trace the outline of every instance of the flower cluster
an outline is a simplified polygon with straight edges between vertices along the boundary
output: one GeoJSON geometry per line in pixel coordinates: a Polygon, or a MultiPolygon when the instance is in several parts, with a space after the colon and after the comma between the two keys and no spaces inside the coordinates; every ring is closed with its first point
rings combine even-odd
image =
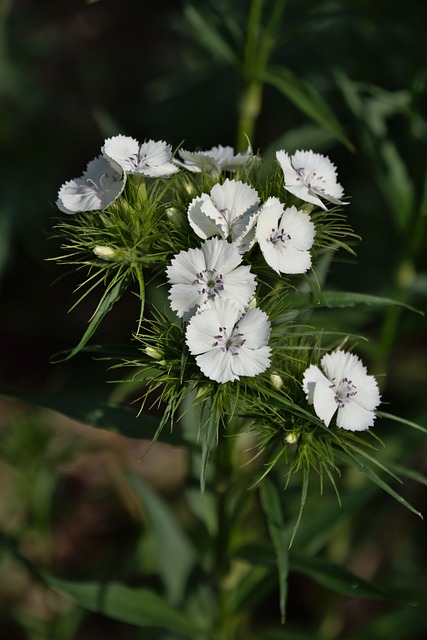
{"type": "MultiPolygon", "coordinates": [[[[344,235],[346,229],[337,212],[343,203],[343,187],[338,183],[336,169],[328,157],[312,151],[298,151],[292,155],[283,150],[277,151],[273,174],[268,181],[257,176],[262,159],[250,150],[237,154],[231,147],[217,146],[205,151],[190,152],[182,149],[174,156],[170,144],[150,140],[141,143],[133,137],[118,135],[105,140],[99,156],[90,162],[81,177],[67,182],[59,190],[57,207],[66,214],[83,214],[79,219],[92,243],[84,246],[101,264],[100,268],[115,274],[113,281],[118,288],[128,271],[140,282],[141,298],[143,294],[143,267],[156,267],[155,275],[168,284],[168,303],[181,324],[182,336],[178,349],[194,363],[199,373],[188,374],[191,381],[208,380],[223,385],[265,376],[265,380],[280,379],[287,366],[284,354],[288,326],[283,320],[291,291],[298,291],[298,285],[292,282],[294,276],[307,277],[319,250],[325,247],[335,249],[334,238],[344,235]]],[[[338,350],[322,356],[319,368],[308,354],[299,384],[319,420],[328,428],[335,413],[337,427],[352,431],[364,430],[372,426],[380,399],[377,384],[355,355],[338,350]]],[[[162,355],[160,336],[158,342],[146,343],[144,354],[155,353],[157,362],[168,362],[162,355]]],[[[75,252],[83,247],[80,239],[75,252]]],[[[176,379],[184,380],[182,370],[176,379]]],[[[167,328],[162,335],[170,335],[167,328]]]]}

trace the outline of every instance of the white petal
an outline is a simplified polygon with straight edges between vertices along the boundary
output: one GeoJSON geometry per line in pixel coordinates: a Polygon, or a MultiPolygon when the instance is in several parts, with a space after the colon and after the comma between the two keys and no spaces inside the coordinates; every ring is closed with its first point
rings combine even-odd
{"type": "Polygon", "coordinates": [[[250,272],[250,268],[247,266],[241,266],[224,276],[224,291],[219,294],[219,297],[226,297],[232,300],[241,308],[245,307],[251,299],[255,293],[256,287],[256,280],[255,275],[250,272]]]}
{"type": "Polygon", "coordinates": [[[245,347],[253,349],[257,349],[267,344],[269,339],[271,327],[267,314],[258,308],[249,308],[239,323],[239,329],[244,333],[245,341],[245,347]]]}
{"type": "Polygon", "coordinates": [[[279,224],[280,228],[284,228],[287,233],[291,236],[291,242],[293,247],[300,250],[308,250],[312,247],[315,235],[315,227],[308,214],[298,210],[293,206],[285,210],[279,224]]]}
{"type": "Polygon", "coordinates": [[[233,359],[231,365],[233,372],[239,376],[244,376],[253,377],[265,371],[269,367],[270,361],[271,349],[267,346],[263,346],[256,349],[248,349],[243,346],[240,350],[238,355],[232,356],[233,359]]]}
{"type": "Polygon", "coordinates": [[[322,371],[315,365],[310,365],[305,371],[303,375],[303,388],[306,394],[309,404],[313,404],[314,400],[314,390],[317,383],[323,381],[329,382],[326,378],[322,371]]]}
{"type": "Polygon", "coordinates": [[[197,273],[206,269],[206,262],[204,254],[200,249],[191,249],[187,250],[183,250],[172,259],[171,265],[167,267],[166,272],[169,282],[173,284],[192,284],[197,273]]]}
{"type": "Polygon", "coordinates": [[[337,181],[336,172],[336,168],[327,156],[310,151],[298,150],[291,158],[285,151],[281,150],[276,153],[276,157],[284,173],[285,188],[291,193],[303,200],[326,209],[325,205],[320,198],[323,198],[336,204],[343,204],[340,199],[343,194],[343,190],[341,186],[337,181]]]}
{"type": "Polygon", "coordinates": [[[60,210],[68,214],[72,213],[105,209],[121,195],[125,184],[125,177],[121,169],[118,172],[104,156],[99,156],[89,162],[85,171],[81,177],[68,181],[62,185],[58,193],[57,205],[60,210]]]}
{"type": "Polygon", "coordinates": [[[208,269],[215,269],[224,274],[228,273],[237,267],[241,263],[242,259],[236,247],[224,240],[215,237],[205,241],[201,248],[205,257],[205,262],[208,269]]]}
{"type": "Polygon", "coordinates": [[[231,221],[253,212],[259,203],[259,199],[257,191],[247,184],[240,181],[230,180],[227,178],[223,184],[215,184],[211,191],[211,197],[214,202],[216,207],[220,212],[227,210],[231,221]]]}
{"type": "Polygon", "coordinates": [[[312,191],[304,185],[292,186],[288,186],[285,184],[285,189],[294,195],[304,201],[312,204],[318,206],[324,210],[327,210],[327,208],[320,198],[312,191]]]}
{"type": "Polygon", "coordinates": [[[138,155],[139,147],[139,141],[129,136],[118,135],[113,137],[106,139],[103,146],[102,151],[105,156],[116,162],[122,167],[124,171],[128,172],[132,170],[132,165],[130,161],[130,157],[138,155]]]}
{"type": "Polygon", "coordinates": [[[337,405],[334,391],[331,389],[329,381],[321,379],[317,381],[314,387],[313,400],[314,409],[317,416],[324,422],[326,426],[329,426],[331,420],[337,409],[337,405]]]}
{"type": "Polygon", "coordinates": [[[362,407],[357,401],[350,401],[338,410],[337,419],[337,426],[344,429],[352,431],[358,431],[365,430],[374,425],[375,417],[374,412],[362,407]]]}
{"type": "Polygon", "coordinates": [[[211,200],[207,194],[202,194],[201,196],[193,199],[188,208],[188,217],[190,225],[198,236],[205,239],[220,234],[220,230],[211,217],[208,217],[202,208],[206,200],[211,200]]]}
{"type": "Polygon", "coordinates": [[[237,380],[239,376],[235,374],[232,368],[233,362],[233,357],[229,352],[225,352],[217,348],[196,357],[196,362],[203,373],[209,378],[220,383],[222,383],[237,380]]]}
{"type": "Polygon", "coordinates": [[[197,307],[201,305],[205,302],[205,296],[201,295],[193,285],[185,284],[175,284],[171,286],[168,298],[170,301],[171,309],[177,313],[178,317],[184,318],[185,321],[190,318],[197,307]]]}

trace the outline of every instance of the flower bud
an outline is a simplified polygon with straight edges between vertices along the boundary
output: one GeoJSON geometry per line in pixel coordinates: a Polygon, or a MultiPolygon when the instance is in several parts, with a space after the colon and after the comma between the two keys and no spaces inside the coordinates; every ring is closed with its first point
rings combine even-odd
{"type": "Polygon", "coordinates": [[[299,434],[296,432],[290,432],[285,436],[285,440],[287,444],[291,445],[296,444],[299,438],[299,434]]]}
{"type": "Polygon", "coordinates": [[[150,357],[156,360],[161,360],[163,356],[162,355],[158,350],[152,347],[148,346],[143,351],[150,357]]]}
{"type": "Polygon", "coordinates": [[[94,247],[93,252],[96,256],[104,260],[110,261],[114,261],[117,257],[117,251],[113,248],[109,246],[102,245],[98,245],[94,247]]]}
{"type": "Polygon", "coordinates": [[[166,210],[166,215],[169,221],[176,227],[181,227],[185,219],[181,212],[175,207],[171,207],[166,210]]]}
{"type": "Polygon", "coordinates": [[[275,389],[279,390],[283,387],[284,383],[282,378],[278,374],[272,373],[270,376],[270,380],[272,385],[275,389]]]}

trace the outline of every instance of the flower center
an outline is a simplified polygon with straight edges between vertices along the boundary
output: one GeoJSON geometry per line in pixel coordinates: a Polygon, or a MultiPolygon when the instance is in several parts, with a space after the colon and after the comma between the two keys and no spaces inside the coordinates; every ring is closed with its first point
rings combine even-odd
{"type": "Polygon", "coordinates": [[[226,327],[219,327],[219,331],[218,335],[214,336],[214,341],[211,347],[220,347],[223,352],[228,352],[232,355],[238,355],[240,349],[246,341],[243,336],[245,335],[239,332],[239,326],[237,323],[230,333],[227,331],[226,327]]]}
{"type": "Polygon", "coordinates": [[[329,387],[335,392],[335,401],[339,408],[344,407],[350,400],[353,397],[357,394],[357,390],[355,385],[346,376],[340,380],[338,384],[335,382],[336,378],[332,378],[332,383],[329,387]]]}
{"type": "Polygon", "coordinates": [[[215,269],[206,269],[196,274],[196,278],[193,282],[193,284],[201,285],[198,291],[200,295],[206,295],[208,300],[214,300],[216,296],[219,296],[219,293],[224,290],[223,275],[218,273],[215,269]]]}
{"type": "Polygon", "coordinates": [[[273,243],[271,244],[275,245],[280,242],[286,245],[291,238],[290,234],[287,233],[284,228],[279,229],[273,228],[272,227],[270,234],[268,238],[268,242],[273,243]]]}
{"type": "Polygon", "coordinates": [[[99,184],[92,179],[87,177],[86,181],[88,186],[84,188],[85,192],[95,192],[100,201],[103,202],[107,192],[110,187],[112,183],[116,182],[116,178],[113,176],[106,173],[100,176],[99,180],[99,184]]]}
{"type": "Polygon", "coordinates": [[[324,187],[316,183],[320,182],[324,184],[324,180],[323,175],[318,175],[316,171],[312,171],[306,174],[306,171],[304,167],[293,167],[298,175],[297,182],[302,181],[305,186],[310,190],[322,193],[326,191],[324,187]]]}

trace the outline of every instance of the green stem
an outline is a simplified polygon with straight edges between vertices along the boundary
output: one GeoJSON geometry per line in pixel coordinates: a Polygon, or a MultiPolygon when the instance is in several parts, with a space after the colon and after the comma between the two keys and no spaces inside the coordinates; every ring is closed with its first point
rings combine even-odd
{"type": "Polygon", "coordinates": [[[236,147],[238,151],[245,151],[248,146],[248,140],[252,141],[254,138],[255,125],[261,110],[262,100],[262,93],[263,87],[261,82],[256,81],[252,81],[245,86],[242,93],[239,104],[239,116],[236,147]]]}
{"type": "Polygon", "coordinates": [[[256,122],[260,114],[262,105],[263,79],[270,55],[275,45],[275,32],[287,0],[277,0],[268,19],[266,26],[262,28],[261,22],[263,5],[263,0],[252,0],[247,27],[245,50],[242,73],[243,85],[238,106],[239,117],[238,121],[236,147],[238,151],[245,151],[248,145],[248,140],[253,141],[256,122]]]}

